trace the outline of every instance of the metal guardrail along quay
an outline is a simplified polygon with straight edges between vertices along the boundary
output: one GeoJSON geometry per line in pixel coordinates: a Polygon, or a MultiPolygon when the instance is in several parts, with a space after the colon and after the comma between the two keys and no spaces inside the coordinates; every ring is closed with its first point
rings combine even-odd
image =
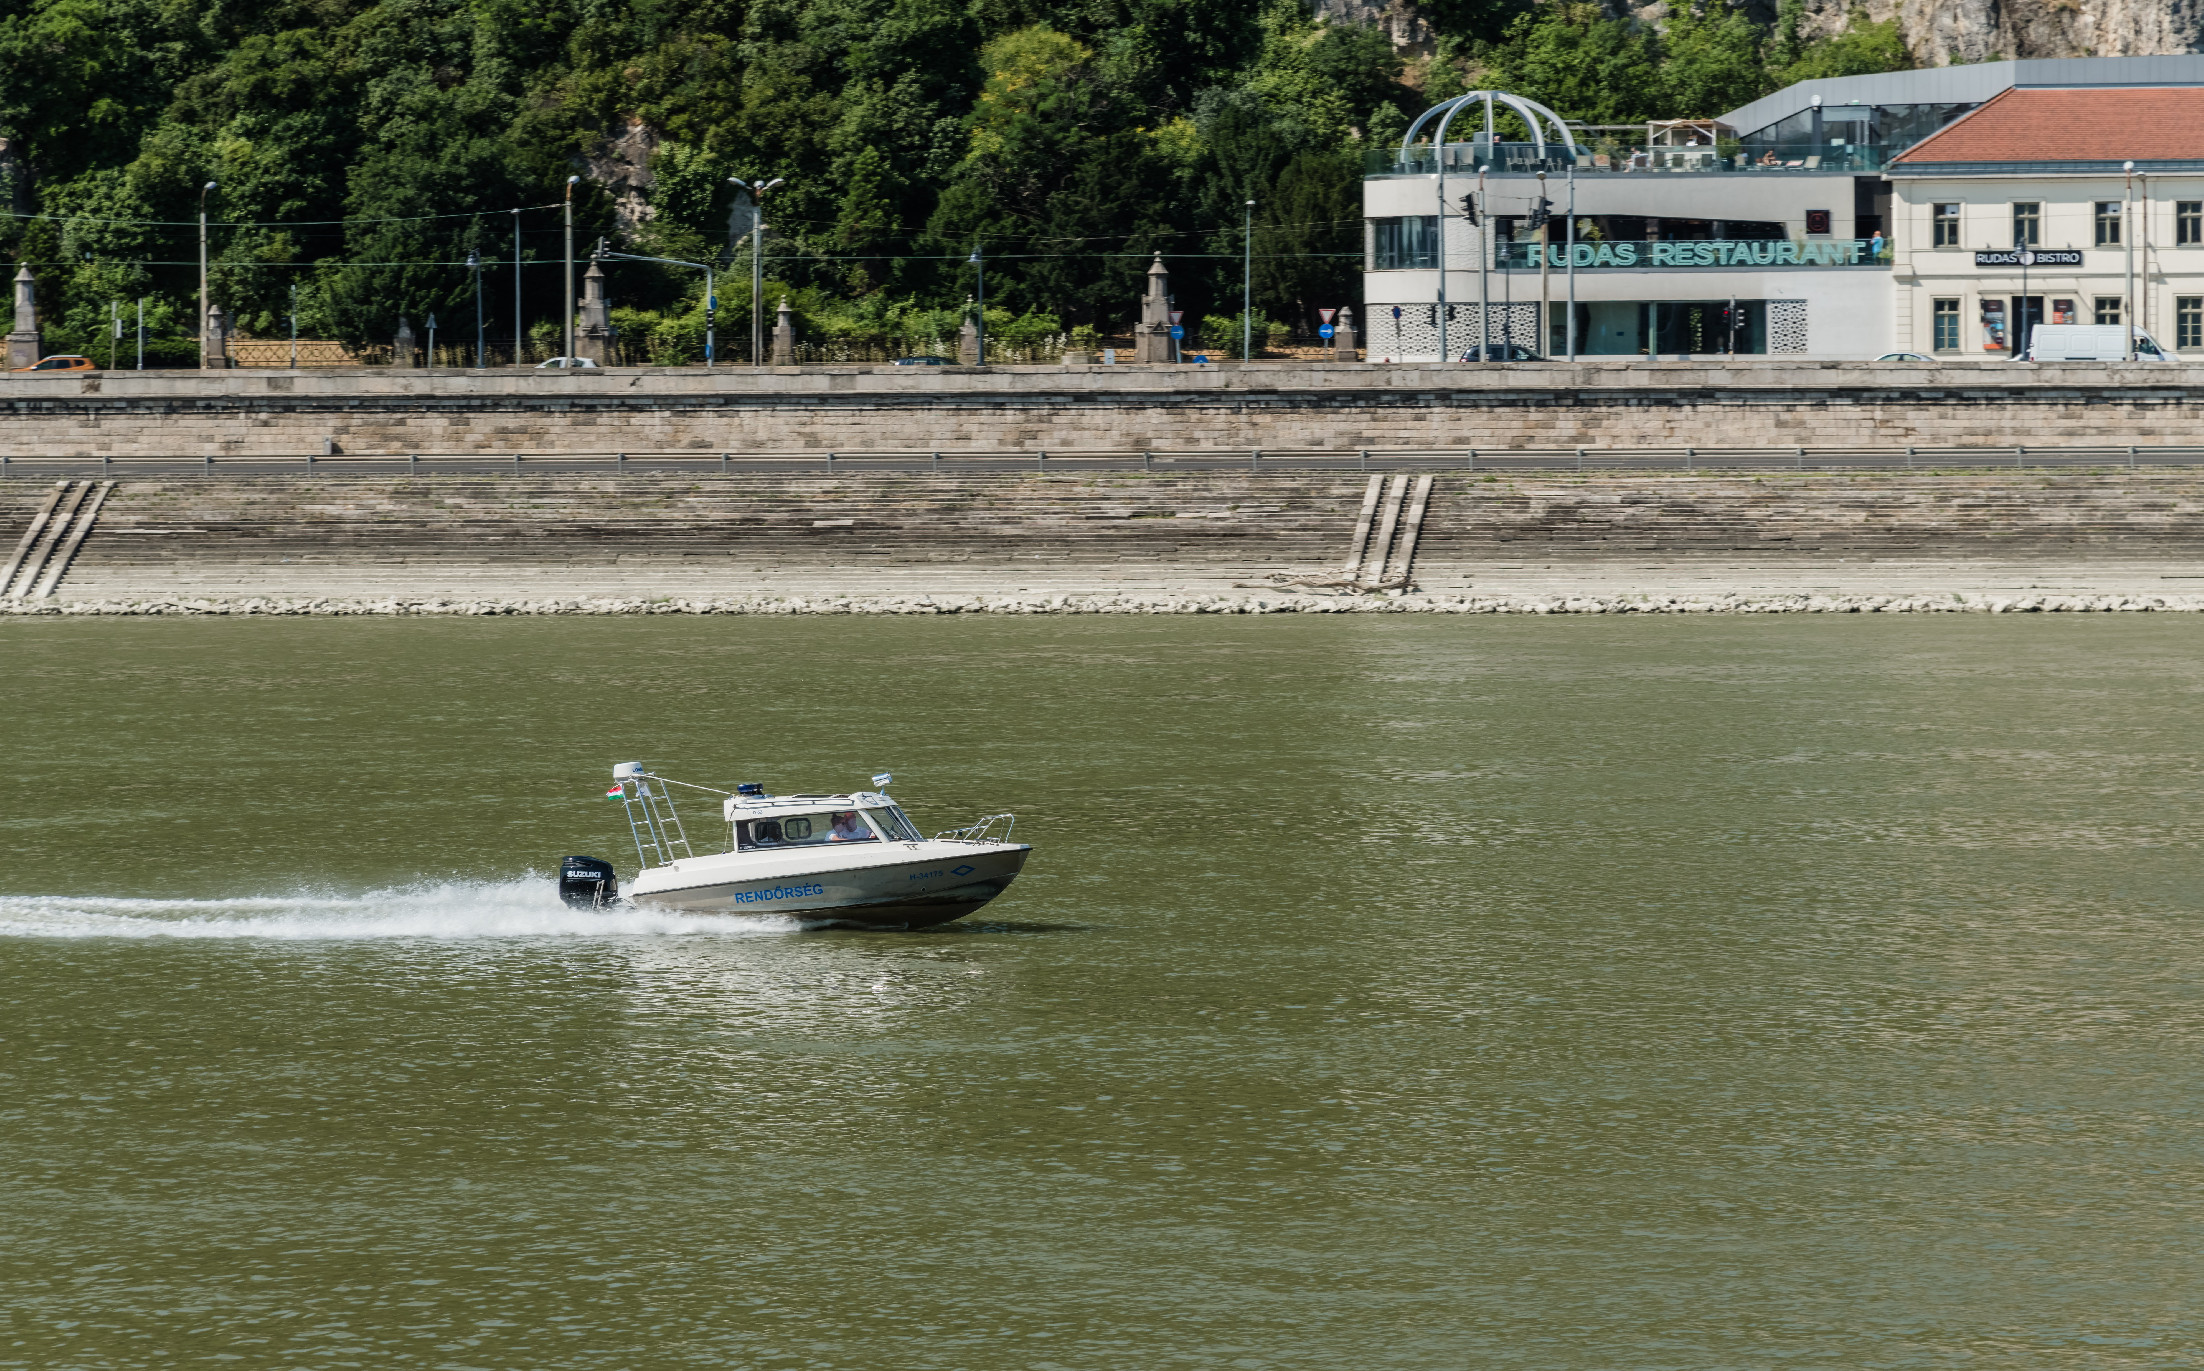
{"type": "Polygon", "coordinates": [[[0,457],[0,478],[309,477],[388,479],[395,476],[751,474],[841,476],[868,474],[1010,474],[1039,472],[1352,471],[1757,473],[1791,471],[1836,472],[1978,469],[2128,469],[2204,466],[2204,445],[2055,446],[1695,448],[1212,449],[1196,451],[929,451],[837,452],[701,451],[399,453],[299,455],[0,457]]]}

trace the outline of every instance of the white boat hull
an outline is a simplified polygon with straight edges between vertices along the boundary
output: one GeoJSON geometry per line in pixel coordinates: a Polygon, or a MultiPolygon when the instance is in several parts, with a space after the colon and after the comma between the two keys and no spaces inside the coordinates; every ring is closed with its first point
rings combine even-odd
{"type": "Polygon", "coordinates": [[[926,842],[832,846],[768,853],[744,852],[689,859],[641,872],[628,894],[633,901],[685,911],[770,914],[817,922],[877,928],[923,928],[965,917],[1001,894],[1021,870],[1030,849],[1029,845],[931,840],[926,842]]]}

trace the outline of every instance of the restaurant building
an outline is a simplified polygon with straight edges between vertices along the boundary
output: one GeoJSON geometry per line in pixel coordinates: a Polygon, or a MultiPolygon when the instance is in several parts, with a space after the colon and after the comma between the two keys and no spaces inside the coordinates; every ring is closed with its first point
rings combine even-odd
{"type": "MultiPolygon", "coordinates": [[[[1539,105],[1501,92],[1475,92],[1427,111],[1398,148],[1373,151],[1365,180],[1365,348],[1372,361],[1523,355],[1873,357],[1895,350],[1992,352],[1992,323],[2066,299],[2077,316],[2100,317],[2101,269],[2110,260],[2095,239],[2104,198],[2102,148],[2128,139],[2139,151],[2119,154],[2159,180],[2155,210],[2129,209],[2119,229],[2135,239],[2146,219],[2157,228],[2155,264],[2171,270],[2180,229],[2170,178],[2181,170],[2189,105],[2153,105],[2154,99],[2204,99],[2204,56],[1991,63],[1800,83],[1714,120],[1606,128],[1567,124],[1539,105]],[[2037,206],[2037,234],[2088,232],[2087,269],[2047,294],[1974,265],[1972,251],[2013,248],[2010,232],[1983,237],[2014,204],[2037,206]],[[2024,162],[2027,110],[2069,110],[2069,128],[2102,96],[2094,141],[2043,145],[2046,154],[2024,162]],[[1958,226],[1934,227],[1934,205],[1958,206],[1958,226]],[[2155,121],[2162,133],[2142,141],[2135,118],[2155,121]],[[1993,187],[2034,177],[2023,196],[1993,187]],[[1952,333],[1953,309],[1969,326],[1952,333]]],[[[2139,283],[2134,316],[2171,320],[2192,296],[2161,283],[2154,297],[2139,283]]]]}

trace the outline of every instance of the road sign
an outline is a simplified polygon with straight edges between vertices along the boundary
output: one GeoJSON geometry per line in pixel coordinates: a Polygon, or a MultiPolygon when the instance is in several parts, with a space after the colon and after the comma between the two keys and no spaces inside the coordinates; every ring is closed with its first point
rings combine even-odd
{"type": "Polygon", "coordinates": [[[1392,317],[1396,322],[1400,320],[1402,316],[1402,307],[1398,305],[1394,305],[1391,310],[1392,317]]]}
{"type": "Polygon", "coordinates": [[[1333,325],[1328,322],[1320,326],[1318,331],[1321,338],[1328,340],[1334,337],[1336,331],[1333,325]]]}
{"type": "Polygon", "coordinates": [[[1185,335],[1185,331],[1182,326],[1174,324],[1169,331],[1171,337],[1175,340],[1183,339],[1185,335]]]}
{"type": "Polygon", "coordinates": [[[2022,249],[2017,254],[2020,265],[2026,267],[2035,265],[2036,255],[2032,250],[2022,249]]]}
{"type": "Polygon", "coordinates": [[[1332,324],[1334,318],[1338,312],[1336,308],[1328,309],[1320,307],[1317,311],[1321,324],[1328,326],[1332,324]]]}
{"type": "Polygon", "coordinates": [[[707,303],[707,310],[717,310],[718,304],[716,294],[708,297],[707,303]]]}
{"type": "Polygon", "coordinates": [[[1178,310],[1173,310],[1168,312],[1170,321],[1174,326],[1182,322],[1184,311],[1178,310]]]}

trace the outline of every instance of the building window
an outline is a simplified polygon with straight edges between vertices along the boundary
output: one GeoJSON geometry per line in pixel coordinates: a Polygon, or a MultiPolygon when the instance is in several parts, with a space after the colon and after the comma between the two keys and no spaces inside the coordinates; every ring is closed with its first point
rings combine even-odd
{"type": "Polygon", "coordinates": [[[2204,244],[2204,201],[2178,201],[2175,205],[2175,222],[2177,245],[2195,245],[2204,244]]]}
{"type": "Polygon", "coordinates": [[[2097,246],[2119,245],[2121,241],[2121,202],[2096,202],[2094,206],[2095,242],[2097,246]]]}
{"type": "Polygon", "coordinates": [[[1954,298],[1940,298],[1933,301],[1933,348],[1937,351],[1958,351],[1961,345],[1961,300],[1954,298]]]}
{"type": "Polygon", "coordinates": [[[1940,203],[1932,205],[1933,246],[1938,247],[1956,247],[1960,245],[1960,205],[1956,203],[1940,203]]]}
{"type": "Polygon", "coordinates": [[[2204,297],[2176,297],[2176,347],[2185,350],[2204,349],[2204,297]]]}
{"type": "Polygon", "coordinates": [[[2040,245],[2040,202],[2015,202],[2013,208],[2013,248],[2032,247],[2040,245]]]}
{"type": "Polygon", "coordinates": [[[1436,215],[1373,219],[1373,270],[1429,269],[1437,267],[1438,219],[1436,215]]]}
{"type": "Polygon", "coordinates": [[[2098,325],[2117,326],[2123,322],[2123,301],[2121,297],[2095,297],[2093,304],[2093,322],[2098,325]]]}

